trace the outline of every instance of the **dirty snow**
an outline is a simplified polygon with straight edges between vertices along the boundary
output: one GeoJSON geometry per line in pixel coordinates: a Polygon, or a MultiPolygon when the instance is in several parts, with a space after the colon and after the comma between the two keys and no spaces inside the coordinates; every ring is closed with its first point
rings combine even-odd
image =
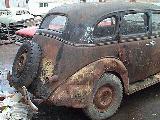
{"type": "Polygon", "coordinates": [[[10,111],[11,109],[9,108],[18,102],[13,100],[12,101],[12,97],[15,95],[16,91],[13,87],[10,87],[9,82],[6,80],[7,72],[10,70],[5,68],[9,68],[7,66],[3,66],[2,62],[1,64],[0,62],[0,95],[1,99],[0,104],[0,118],[3,119],[7,119],[7,115],[10,111]]]}
{"type": "MultiPolygon", "coordinates": [[[[0,99],[1,97],[0,102],[0,120],[17,120],[14,118],[19,118],[22,116],[17,116],[17,115],[16,113],[16,117],[12,118],[14,116],[10,114],[14,114],[13,113],[17,107],[14,107],[20,104],[19,101],[21,100],[22,96],[21,94],[17,92],[15,88],[14,88],[9,85],[9,81],[7,79],[6,81],[7,75],[7,73],[11,70],[10,66],[3,66],[1,62],[0,65],[0,99]]],[[[19,111],[23,112],[22,109],[19,111]]]]}
{"type": "Polygon", "coordinates": [[[7,45],[1,45],[0,48],[0,120],[30,120],[25,116],[27,115],[26,112],[29,113],[28,110],[27,106],[19,102],[21,101],[22,96],[21,94],[17,92],[17,90],[9,85],[9,81],[7,79],[7,74],[12,68],[13,61],[18,49],[20,47],[14,44],[9,44],[7,45]]]}
{"type": "Polygon", "coordinates": [[[7,96],[14,93],[16,90],[12,87],[10,87],[9,82],[10,81],[6,80],[7,76],[7,74],[9,71],[9,69],[5,69],[9,67],[6,67],[0,64],[0,95],[6,95],[7,96]]]}

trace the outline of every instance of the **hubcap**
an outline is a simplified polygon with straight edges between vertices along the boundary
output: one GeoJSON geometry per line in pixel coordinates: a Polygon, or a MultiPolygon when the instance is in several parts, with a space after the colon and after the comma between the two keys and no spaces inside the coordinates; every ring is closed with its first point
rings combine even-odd
{"type": "Polygon", "coordinates": [[[95,106],[101,111],[103,112],[104,111],[110,106],[113,100],[114,96],[114,90],[111,86],[107,85],[100,87],[95,95],[94,102],[95,106]]]}
{"type": "Polygon", "coordinates": [[[17,73],[18,78],[19,77],[23,70],[26,63],[27,57],[27,52],[23,53],[18,59],[16,65],[17,73]]]}

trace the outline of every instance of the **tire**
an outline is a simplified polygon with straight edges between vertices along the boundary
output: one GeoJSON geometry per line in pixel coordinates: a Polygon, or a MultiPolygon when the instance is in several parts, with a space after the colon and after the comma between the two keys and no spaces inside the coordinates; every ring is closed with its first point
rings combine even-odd
{"type": "Polygon", "coordinates": [[[25,86],[28,87],[36,77],[37,75],[38,70],[40,61],[41,59],[41,51],[39,45],[31,41],[26,41],[28,42],[23,43],[19,49],[17,53],[13,64],[12,71],[12,76],[13,80],[12,81],[12,86],[13,84],[16,88],[19,87],[25,86]]]}
{"type": "Polygon", "coordinates": [[[119,78],[113,74],[107,73],[105,73],[100,79],[95,82],[93,92],[92,94],[90,103],[88,104],[86,108],[84,108],[84,112],[93,120],[101,120],[106,119],[112,116],[118,109],[121,103],[123,95],[123,90],[121,82],[119,78]],[[101,101],[103,102],[98,102],[101,101]]]}

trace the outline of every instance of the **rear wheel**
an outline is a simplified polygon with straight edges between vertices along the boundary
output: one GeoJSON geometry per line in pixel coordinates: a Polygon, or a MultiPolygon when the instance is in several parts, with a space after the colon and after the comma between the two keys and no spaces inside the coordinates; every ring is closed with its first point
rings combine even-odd
{"type": "Polygon", "coordinates": [[[122,99],[123,93],[122,85],[120,79],[116,76],[114,74],[106,73],[99,79],[101,80],[96,81],[93,92],[91,100],[89,104],[85,109],[86,114],[92,119],[95,120],[102,120],[111,117],[117,110],[120,105],[122,99]]]}

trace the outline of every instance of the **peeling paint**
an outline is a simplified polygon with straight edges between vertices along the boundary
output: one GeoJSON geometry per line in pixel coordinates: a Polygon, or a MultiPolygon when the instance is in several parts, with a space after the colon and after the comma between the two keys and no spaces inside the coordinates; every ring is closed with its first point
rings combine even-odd
{"type": "Polygon", "coordinates": [[[40,79],[43,83],[44,85],[47,81],[46,82],[47,79],[48,78],[52,77],[54,69],[54,67],[52,61],[52,60],[44,58],[42,60],[42,69],[40,77],[40,79]]]}

